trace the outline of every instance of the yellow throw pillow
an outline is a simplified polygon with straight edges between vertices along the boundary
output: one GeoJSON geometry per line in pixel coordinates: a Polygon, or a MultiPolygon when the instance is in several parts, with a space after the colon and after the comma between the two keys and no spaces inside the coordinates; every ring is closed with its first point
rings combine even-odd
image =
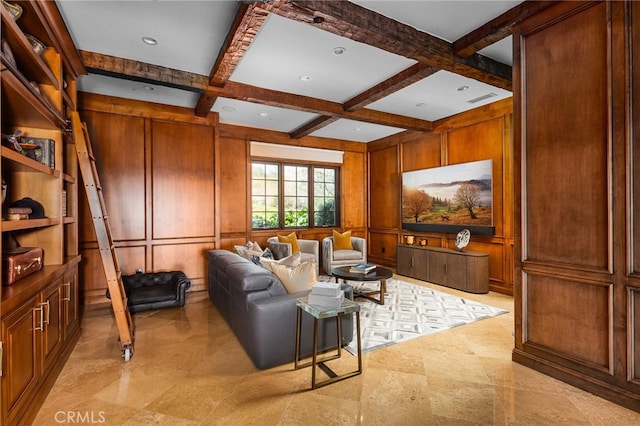
{"type": "Polygon", "coordinates": [[[351,230],[340,233],[333,229],[333,240],[334,250],[353,250],[351,242],[351,230]]]}
{"type": "Polygon", "coordinates": [[[292,233],[286,236],[278,235],[278,241],[282,243],[287,243],[291,244],[292,248],[292,253],[290,254],[295,254],[299,252],[300,252],[300,250],[299,246],[295,232],[292,232],[292,233]]]}
{"type": "Polygon", "coordinates": [[[317,280],[315,263],[307,261],[308,262],[303,262],[293,268],[275,263],[270,264],[271,271],[279,278],[289,294],[310,290],[313,285],[317,280]]]}

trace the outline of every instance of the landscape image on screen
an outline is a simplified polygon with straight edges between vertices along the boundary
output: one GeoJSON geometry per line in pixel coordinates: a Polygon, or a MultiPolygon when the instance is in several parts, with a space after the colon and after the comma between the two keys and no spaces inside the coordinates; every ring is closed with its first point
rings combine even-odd
{"type": "Polygon", "coordinates": [[[406,172],[402,176],[402,205],[403,225],[415,224],[411,229],[420,224],[486,226],[492,226],[492,160],[478,161],[428,169],[406,172]]]}

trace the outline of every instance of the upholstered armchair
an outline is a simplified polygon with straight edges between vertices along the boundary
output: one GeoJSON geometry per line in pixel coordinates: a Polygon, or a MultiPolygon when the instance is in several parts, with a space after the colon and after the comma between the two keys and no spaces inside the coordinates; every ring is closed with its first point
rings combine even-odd
{"type": "MultiPolygon", "coordinates": [[[[319,275],[320,260],[319,257],[319,242],[315,240],[296,239],[300,250],[300,256],[301,262],[307,261],[311,261],[315,262],[316,268],[316,274],[319,275]]],[[[292,244],[285,242],[280,242],[277,236],[269,238],[267,241],[269,248],[272,252],[276,261],[292,255],[292,244]]]]}
{"type": "Polygon", "coordinates": [[[323,238],[322,244],[323,248],[323,268],[326,274],[332,275],[331,274],[332,269],[343,266],[349,266],[362,263],[367,263],[367,246],[365,238],[355,237],[350,237],[352,249],[348,249],[334,250],[334,236],[323,238]]]}

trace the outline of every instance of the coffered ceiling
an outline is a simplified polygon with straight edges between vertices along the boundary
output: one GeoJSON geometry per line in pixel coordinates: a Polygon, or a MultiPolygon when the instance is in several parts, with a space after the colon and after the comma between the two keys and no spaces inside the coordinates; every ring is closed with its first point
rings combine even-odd
{"type": "Polygon", "coordinates": [[[279,0],[256,2],[222,1],[172,1],[56,0],[76,47],[81,51],[88,74],[80,79],[79,90],[89,92],[191,108],[196,116],[218,111],[222,123],[280,131],[297,138],[307,135],[363,142],[373,141],[408,130],[429,130],[437,120],[511,96],[511,49],[510,26],[530,13],[553,2],[487,1],[313,1],[279,0]],[[158,44],[145,44],[144,37],[153,38],[158,44]]]}

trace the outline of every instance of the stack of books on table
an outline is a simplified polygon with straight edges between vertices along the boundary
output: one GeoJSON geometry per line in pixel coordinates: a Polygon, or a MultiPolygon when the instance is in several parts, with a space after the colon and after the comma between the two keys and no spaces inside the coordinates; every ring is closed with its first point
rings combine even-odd
{"type": "Polygon", "coordinates": [[[351,273],[360,273],[365,274],[375,270],[376,266],[371,264],[356,264],[351,267],[349,271],[351,273]]]}
{"type": "Polygon", "coordinates": [[[311,291],[308,296],[308,304],[325,308],[336,308],[341,306],[344,299],[344,293],[339,283],[317,282],[312,287],[311,291]]]}

